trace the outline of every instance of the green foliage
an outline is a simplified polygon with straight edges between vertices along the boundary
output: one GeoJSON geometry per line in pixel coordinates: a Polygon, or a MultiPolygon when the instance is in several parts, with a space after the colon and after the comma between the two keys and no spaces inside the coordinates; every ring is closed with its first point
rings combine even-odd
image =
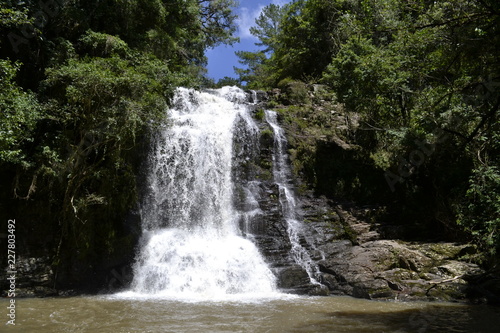
{"type": "Polygon", "coordinates": [[[237,74],[252,87],[273,87],[282,79],[289,78],[296,80],[310,81],[314,78],[318,79],[326,66],[330,63],[332,55],[336,52],[343,37],[343,31],[337,28],[341,18],[339,14],[344,10],[351,7],[348,1],[310,0],[298,0],[280,7],[272,4],[264,8],[260,16],[256,20],[256,26],[251,28],[251,33],[259,39],[257,46],[264,47],[261,51],[246,53],[240,52],[236,54],[242,59],[241,63],[248,66],[246,70],[237,69],[237,74]]]}
{"type": "Polygon", "coordinates": [[[280,40],[271,61],[276,69],[275,77],[277,82],[283,78],[302,79],[319,76],[326,65],[330,62],[333,49],[332,38],[331,33],[335,31],[330,20],[336,16],[335,12],[339,10],[338,6],[338,1],[322,0],[316,0],[304,1],[300,0],[294,2],[288,7],[281,23],[281,27],[280,40]]]}
{"type": "Polygon", "coordinates": [[[337,92],[339,101],[343,102],[348,109],[364,114],[366,119],[380,127],[378,122],[390,120],[395,125],[407,125],[409,121],[406,106],[402,110],[400,100],[408,100],[405,95],[409,93],[408,81],[410,76],[404,69],[403,65],[405,61],[404,57],[386,48],[382,49],[377,48],[370,40],[359,38],[347,41],[327,69],[324,76],[324,82],[328,82],[337,92]]]}
{"type": "Polygon", "coordinates": [[[239,77],[239,82],[246,82],[249,89],[260,89],[268,87],[267,79],[266,79],[269,74],[268,70],[264,64],[267,58],[264,52],[237,51],[236,54],[239,58],[239,63],[246,66],[246,68],[240,68],[234,67],[235,72],[239,77]]]}
{"type": "Polygon", "coordinates": [[[307,86],[304,82],[296,81],[289,78],[280,81],[277,86],[285,95],[286,104],[307,104],[309,101],[309,90],[307,86]]]}
{"type": "Polygon", "coordinates": [[[105,57],[113,55],[116,55],[124,58],[128,56],[130,50],[125,42],[119,38],[114,36],[102,33],[93,32],[92,30],[89,30],[80,38],[82,53],[94,57],[105,57]]]}
{"type": "Polygon", "coordinates": [[[264,49],[260,53],[240,53],[241,62],[248,68],[237,73],[252,86],[280,87],[297,104],[303,103],[305,94],[300,84],[292,89],[293,82],[321,82],[333,90],[332,94],[342,105],[346,118],[355,118],[360,125],[341,134],[348,144],[359,148],[354,151],[337,151],[334,157],[329,157],[337,148],[337,139],[314,144],[293,136],[295,132],[314,132],[317,110],[284,115],[284,119],[293,118],[289,122],[291,135],[292,157],[297,169],[306,172],[306,177],[317,191],[333,196],[364,200],[369,192],[389,206],[393,218],[408,224],[422,224],[437,234],[454,239],[476,239],[486,249],[498,246],[497,228],[498,198],[497,174],[500,167],[499,148],[500,66],[498,60],[500,49],[500,5],[493,1],[429,1],[313,0],[296,0],[280,9],[281,14],[272,14],[276,7],[267,7],[252,30],[264,49]],[[389,183],[383,192],[379,181],[366,176],[359,166],[382,178],[390,172],[389,183]]]}
{"type": "Polygon", "coordinates": [[[262,121],[265,119],[265,110],[261,108],[260,108],[256,110],[254,114],[254,118],[257,120],[262,121]]]}
{"type": "Polygon", "coordinates": [[[6,8],[3,3],[0,3],[3,7],[0,7],[0,20],[2,29],[13,29],[20,26],[24,24],[30,23],[30,19],[26,10],[17,10],[13,8],[6,8]]]}
{"type": "Polygon", "coordinates": [[[104,219],[114,220],[114,216],[123,216],[136,204],[137,196],[136,173],[138,153],[136,149],[151,125],[163,121],[168,100],[174,87],[181,83],[164,62],[155,58],[142,55],[129,60],[117,57],[99,58],[70,59],[66,65],[47,70],[47,78],[43,83],[43,93],[49,98],[44,105],[48,120],[44,125],[52,130],[44,138],[41,144],[51,148],[44,149],[57,158],[45,158],[44,168],[49,171],[44,179],[47,188],[60,188],[49,195],[53,205],[59,206],[63,238],[68,242],[67,246],[81,247],[88,246],[88,251],[81,252],[95,260],[93,251],[101,250],[110,253],[114,247],[103,248],[105,242],[94,237],[93,232],[106,235],[116,227],[111,223],[100,224],[95,222],[104,219]]]}
{"type": "Polygon", "coordinates": [[[207,48],[237,40],[232,35],[236,28],[232,0],[74,0],[46,7],[46,1],[0,1],[0,139],[0,178],[5,187],[0,195],[1,216],[33,223],[20,223],[19,236],[34,247],[24,250],[53,255],[62,280],[72,274],[75,281],[86,278],[82,273],[88,272],[115,253],[120,260],[133,251],[132,236],[124,230],[123,221],[137,203],[141,159],[150,131],[166,121],[165,114],[176,86],[196,86],[200,84],[206,61],[204,53],[207,48]],[[122,250],[128,246],[128,253],[116,253],[122,250]],[[41,234],[33,235],[32,230],[40,230],[41,234]]]}
{"type": "Polygon", "coordinates": [[[469,186],[465,197],[466,201],[460,206],[459,224],[469,231],[483,248],[489,248],[491,253],[496,254],[500,249],[500,171],[498,167],[494,166],[481,166],[474,170],[469,181],[469,186]]]}
{"type": "Polygon", "coordinates": [[[42,116],[40,107],[34,95],[23,91],[13,80],[20,66],[19,62],[14,64],[7,60],[0,60],[0,162],[0,166],[4,163],[12,163],[28,169],[32,162],[23,149],[25,145],[32,141],[33,132],[37,123],[42,116]]]}
{"type": "Polygon", "coordinates": [[[47,70],[47,78],[43,83],[44,90],[51,98],[47,104],[47,111],[50,117],[65,124],[75,124],[82,128],[101,126],[105,135],[110,135],[115,131],[120,130],[127,131],[116,136],[120,138],[134,138],[137,129],[144,125],[146,121],[157,119],[166,107],[166,100],[171,82],[170,72],[167,66],[158,60],[151,59],[137,65],[130,61],[115,57],[109,58],[87,58],[83,60],[70,60],[67,65],[47,70]]]}
{"type": "Polygon", "coordinates": [[[272,142],[274,139],[274,134],[272,130],[270,129],[265,129],[260,132],[261,140],[263,140],[267,142],[272,142]]]}
{"type": "Polygon", "coordinates": [[[270,4],[262,9],[262,11],[258,18],[255,20],[256,26],[250,28],[250,33],[259,39],[260,42],[256,43],[256,45],[266,47],[261,51],[265,53],[274,51],[277,47],[279,42],[279,35],[281,31],[280,25],[285,13],[287,7],[274,4],[270,4]]]}
{"type": "Polygon", "coordinates": [[[193,3],[198,4],[201,21],[201,25],[205,40],[205,44],[209,47],[213,47],[223,43],[231,44],[239,40],[232,36],[236,30],[234,23],[236,16],[232,10],[238,4],[237,1],[231,0],[198,0],[193,3]]]}
{"type": "Polygon", "coordinates": [[[240,86],[241,84],[241,82],[237,79],[230,77],[225,76],[225,77],[222,78],[218,80],[217,85],[216,83],[215,87],[220,88],[226,86],[240,86]]]}
{"type": "Polygon", "coordinates": [[[241,82],[246,82],[248,88],[253,89],[259,89],[270,88],[274,83],[274,72],[276,69],[273,65],[272,60],[267,56],[271,53],[274,53],[280,42],[280,35],[282,30],[280,26],[286,11],[289,5],[279,6],[275,4],[271,4],[263,8],[260,15],[256,20],[256,26],[250,28],[251,34],[258,38],[260,41],[254,44],[264,49],[254,52],[244,51],[237,51],[236,55],[240,58],[239,62],[246,67],[240,68],[235,67],[234,69],[241,82]]]}

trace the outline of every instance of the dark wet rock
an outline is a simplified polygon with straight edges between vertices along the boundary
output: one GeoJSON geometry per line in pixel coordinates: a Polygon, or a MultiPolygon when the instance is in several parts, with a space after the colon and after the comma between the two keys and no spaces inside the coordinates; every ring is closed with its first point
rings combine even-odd
{"type": "Polygon", "coordinates": [[[487,302],[491,304],[500,305],[500,267],[496,266],[484,274],[472,276],[469,276],[464,278],[469,284],[470,288],[467,290],[469,298],[479,303],[487,302]]]}
{"type": "Polygon", "coordinates": [[[328,287],[324,285],[316,285],[311,289],[309,290],[308,295],[311,296],[328,296],[330,295],[330,291],[328,287]]]}
{"type": "MultiPolygon", "coordinates": [[[[316,293],[325,295],[328,291],[322,286],[317,287],[311,283],[308,273],[294,261],[290,254],[292,246],[288,234],[288,224],[283,214],[279,199],[280,195],[278,186],[273,180],[273,160],[274,138],[272,130],[263,118],[257,119],[259,133],[240,133],[233,144],[233,178],[235,186],[233,193],[235,193],[233,202],[240,215],[239,225],[242,234],[252,240],[257,246],[277,278],[278,287],[289,292],[300,294],[316,293]]],[[[259,101],[265,98],[263,92],[251,92],[259,101]]],[[[321,253],[315,252],[311,247],[311,254],[316,258],[321,259],[321,253]]]]}
{"type": "Polygon", "coordinates": [[[287,267],[282,268],[277,271],[278,283],[278,288],[289,289],[293,289],[298,287],[305,286],[309,285],[310,283],[309,277],[306,271],[301,267],[297,265],[290,265],[287,267]]]}
{"type": "Polygon", "coordinates": [[[251,102],[254,103],[259,103],[264,102],[268,100],[268,94],[266,91],[260,90],[254,90],[249,92],[251,102]]]}
{"type": "Polygon", "coordinates": [[[35,297],[58,296],[58,291],[53,288],[53,271],[51,267],[51,262],[49,257],[30,258],[18,257],[16,261],[16,268],[14,273],[9,269],[3,269],[0,275],[2,290],[2,297],[7,297],[9,293],[14,293],[16,297],[35,297]],[[12,276],[15,277],[14,282],[15,288],[11,289],[10,284],[11,280],[6,280],[12,276]]]}

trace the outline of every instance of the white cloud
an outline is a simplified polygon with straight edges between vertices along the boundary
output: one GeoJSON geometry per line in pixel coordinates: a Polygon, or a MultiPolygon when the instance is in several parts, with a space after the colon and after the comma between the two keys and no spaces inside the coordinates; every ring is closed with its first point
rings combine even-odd
{"type": "MultiPolygon", "coordinates": [[[[265,6],[259,3],[256,8],[240,7],[238,18],[237,17],[236,21],[238,28],[238,32],[237,36],[243,39],[258,39],[254,36],[250,32],[250,27],[255,26],[255,21],[260,15],[262,11],[265,6]]],[[[290,0],[272,0],[271,3],[281,6],[285,4],[290,2],[290,0]]]]}
{"type": "Polygon", "coordinates": [[[282,6],[290,1],[291,0],[273,0],[272,3],[277,5],[282,6]]]}
{"type": "Polygon", "coordinates": [[[238,18],[236,20],[238,27],[238,36],[242,39],[248,38],[249,39],[256,39],[250,32],[250,27],[255,26],[255,20],[260,14],[265,6],[259,5],[258,8],[252,10],[247,7],[241,7],[238,18]]]}

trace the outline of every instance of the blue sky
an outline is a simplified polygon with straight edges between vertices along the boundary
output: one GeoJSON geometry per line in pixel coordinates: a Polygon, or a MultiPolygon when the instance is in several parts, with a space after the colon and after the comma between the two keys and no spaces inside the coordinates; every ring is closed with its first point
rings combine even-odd
{"type": "Polygon", "coordinates": [[[255,51],[259,48],[253,44],[259,41],[249,33],[249,28],[255,25],[255,19],[260,15],[261,9],[272,3],[283,5],[282,4],[290,2],[290,0],[240,0],[238,9],[236,9],[238,30],[237,35],[240,39],[240,43],[229,46],[223,45],[207,51],[206,54],[208,58],[208,77],[212,78],[216,80],[226,76],[231,77],[236,77],[233,68],[234,66],[241,67],[234,52],[240,50],[251,51],[255,51]]]}

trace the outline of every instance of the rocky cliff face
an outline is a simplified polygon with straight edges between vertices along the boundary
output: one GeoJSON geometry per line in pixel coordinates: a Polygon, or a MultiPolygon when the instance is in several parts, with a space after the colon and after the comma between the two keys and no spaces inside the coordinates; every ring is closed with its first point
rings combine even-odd
{"type": "Polygon", "coordinates": [[[287,291],[301,294],[312,293],[319,287],[311,282],[306,270],[295,262],[290,255],[292,246],[287,230],[288,226],[281,206],[279,188],[273,177],[274,134],[269,124],[265,121],[264,110],[265,103],[256,103],[255,99],[265,101],[268,95],[264,92],[260,91],[249,94],[249,102],[253,110],[252,114],[259,127],[259,132],[256,136],[249,133],[237,137],[238,142],[234,142],[233,176],[236,186],[233,192],[238,194],[233,202],[240,213],[240,228],[244,234],[255,242],[264,256],[271,269],[278,279],[278,287],[287,291]]]}
{"type": "Polygon", "coordinates": [[[281,287],[312,294],[350,295],[356,297],[373,299],[428,300],[444,300],[448,301],[473,300],[499,302],[498,273],[486,272],[475,262],[479,255],[475,246],[442,241],[428,242],[412,237],[415,232],[414,227],[393,223],[383,216],[384,206],[375,204],[361,206],[345,199],[346,195],[358,194],[363,200],[372,193],[360,193],[364,189],[356,187],[356,181],[371,182],[375,187],[384,185],[369,172],[374,172],[357,152],[357,147],[348,144],[345,139],[354,132],[358,125],[356,115],[346,115],[341,105],[325,98],[321,87],[316,86],[309,90],[309,95],[292,105],[287,98],[291,92],[274,90],[265,102],[257,105],[254,114],[258,120],[260,109],[272,106],[280,111],[280,120],[286,131],[289,143],[288,150],[295,175],[295,189],[300,202],[299,207],[304,226],[303,245],[308,249],[318,268],[315,278],[325,289],[309,283],[303,269],[292,264],[287,253],[290,247],[286,240],[286,228],[276,199],[278,195],[276,186],[269,177],[272,148],[265,123],[261,121],[261,135],[259,143],[259,155],[255,157],[255,174],[260,186],[259,206],[263,213],[253,222],[256,227],[252,232],[262,251],[275,268],[284,268],[281,273],[278,269],[281,287]],[[339,188],[330,188],[336,183],[339,188]]]}

